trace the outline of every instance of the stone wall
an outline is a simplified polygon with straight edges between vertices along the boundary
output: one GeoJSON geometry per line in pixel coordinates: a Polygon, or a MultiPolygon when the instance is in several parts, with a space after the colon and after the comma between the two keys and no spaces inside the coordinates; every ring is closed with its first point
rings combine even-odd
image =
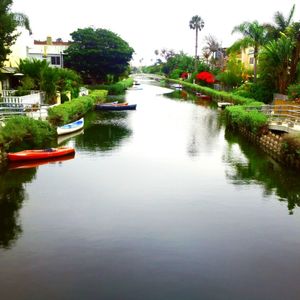
{"type": "Polygon", "coordinates": [[[294,157],[285,155],[282,149],[282,142],[283,140],[282,135],[273,133],[274,132],[269,131],[266,133],[262,135],[258,135],[251,132],[244,128],[239,128],[239,131],[248,139],[260,146],[261,149],[269,155],[275,160],[282,164],[287,165],[291,167],[296,169],[300,169],[300,159],[295,159],[294,157]]]}

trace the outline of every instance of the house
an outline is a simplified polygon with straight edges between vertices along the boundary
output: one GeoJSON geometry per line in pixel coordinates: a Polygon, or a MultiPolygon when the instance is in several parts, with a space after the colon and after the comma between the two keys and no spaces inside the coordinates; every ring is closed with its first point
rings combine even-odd
{"type": "Polygon", "coordinates": [[[4,66],[0,70],[2,77],[0,80],[0,95],[2,90],[14,89],[15,87],[19,85],[20,76],[17,75],[23,75],[17,73],[17,69],[20,59],[32,58],[42,60],[46,59],[52,67],[63,68],[63,54],[70,44],[70,42],[66,42],[59,38],[54,41],[53,42],[50,36],[44,41],[34,40],[25,29],[20,28],[19,31],[21,33],[17,39],[15,44],[11,48],[11,54],[6,58],[8,59],[4,62],[4,66]]]}
{"type": "Polygon", "coordinates": [[[34,41],[32,46],[27,47],[27,58],[29,58],[41,60],[45,59],[49,62],[50,66],[54,67],[63,68],[64,64],[63,59],[64,51],[69,47],[70,43],[71,42],[66,42],[59,38],[54,41],[52,39],[49,35],[45,41],[35,40],[34,41]]]}
{"type": "Polygon", "coordinates": [[[244,49],[241,50],[240,59],[244,66],[248,69],[253,69],[254,65],[254,49],[251,47],[244,49]]]}

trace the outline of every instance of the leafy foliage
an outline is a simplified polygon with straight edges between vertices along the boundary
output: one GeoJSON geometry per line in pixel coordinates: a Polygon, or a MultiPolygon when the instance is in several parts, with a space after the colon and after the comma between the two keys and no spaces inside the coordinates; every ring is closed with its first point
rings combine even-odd
{"type": "Polygon", "coordinates": [[[288,95],[289,99],[293,99],[292,100],[296,99],[300,99],[300,83],[292,85],[291,84],[288,88],[288,95]]]}
{"type": "Polygon", "coordinates": [[[19,34],[16,31],[17,26],[22,26],[26,28],[31,33],[28,16],[20,13],[14,13],[10,11],[13,0],[0,0],[0,25],[1,23],[0,32],[0,68],[6,59],[7,55],[11,53],[10,47],[14,44],[19,34]]]}
{"type": "Polygon", "coordinates": [[[92,109],[95,103],[100,102],[104,102],[107,95],[107,91],[103,90],[98,91],[94,91],[87,96],[83,96],[64,103],[60,105],[52,107],[48,110],[48,121],[52,124],[57,126],[69,123],[78,119],[84,115],[88,111],[92,109]]]}
{"type": "Polygon", "coordinates": [[[128,44],[128,43],[121,38],[117,34],[105,29],[94,29],[90,27],[89,28],[79,29],[71,34],[73,42],[66,51],[65,64],[66,66],[79,72],[86,83],[101,83],[105,82],[108,74],[114,76],[117,82],[121,76],[125,74],[127,70],[134,51],[128,44]]]}
{"type": "Polygon", "coordinates": [[[50,143],[55,134],[54,128],[47,122],[39,120],[35,120],[31,118],[22,116],[17,116],[9,119],[6,123],[5,127],[2,127],[0,131],[0,139],[2,146],[7,150],[22,144],[22,145],[26,144],[33,147],[39,147],[44,146],[50,143]]]}
{"type": "Polygon", "coordinates": [[[217,80],[218,80],[225,85],[225,87],[230,89],[234,87],[236,87],[240,85],[246,80],[248,72],[240,60],[238,60],[236,55],[235,54],[231,54],[227,63],[226,69],[222,72],[217,75],[217,80]]]}
{"type": "Polygon", "coordinates": [[[129,87],[133,85],[133,80],[132,78],[128,78],[113,84],[101,85],[92,85],[88,87],[92,90],[107,90],[109,95],[119,95],[124,94],[125,90],[129,87]]]}
{"type": "Polygon", "coordinates": [[[294,41],[286,36],[287,35],[282,35],[280,39],[273,40],[268,43],[263,47],[259,57],[260,60],[259,69],[262,80],[267,80],[273,82],[276,90],[281,93],[285,93],[288,86],[291,81],[290,74],[289,72],[292,53],[295,45],[294,41]]]}
{"type": "Polygon", "coordinates": [[[68,69],[54,68],[50,67],[49,63],[45,60],[30,59],[20,60],[18,69],[25,75],[22,79],[21,83],[22,87],[21,90],[28,89],[33,89],[45,91],[48,102],[50,102],[56,97],[56,93],[59,92],[63,94],[67,92],[67,91],[71,92],[72,97],[77,97],[79,92],[79,88],[81,84],[81,78],[75,71],[68,69]]]}
{"type": "Polygon", "coordinates": [[[253,110],[247,111],[244,106],[240,106],[238,105],[236,106],[226,107],[225,112],[226,112],[227,120],[233,127],[244,127],[248,129],[248,130],[252,132],[257,133],[261,130],[267,126],[268,119],[266,115],[256,110],[253,110]]]}

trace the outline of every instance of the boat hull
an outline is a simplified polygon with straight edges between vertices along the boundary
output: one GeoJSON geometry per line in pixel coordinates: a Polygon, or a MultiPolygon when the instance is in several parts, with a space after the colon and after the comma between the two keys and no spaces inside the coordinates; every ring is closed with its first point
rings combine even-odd
{"type": "Polygon", "coordinates": [[[96,110],[109,111],[115,111],[132,110],[136,110],[136,104],[130,104],[126,105],[96,105],[96,110]]]}
{"type": "Polygon", "coordinates": [[[8,157],[7,155],[9,161],[28,161],[33,160],[48,159],[67,155],[74,154],[75,152],[74,148],[68,147],[62,147],[58,148],[53,148],[37,150],[26,150],[18,152],[12,153],[8,153],[8,157]]]}
{"type": "Polygon", "coordinates": [[[83,128],[84,124],[84,118],[82,118],[74,122],[61,126],[57,127],[57,133],[58,135],[62,135],[72,133],[79,130],[83,128]]]}

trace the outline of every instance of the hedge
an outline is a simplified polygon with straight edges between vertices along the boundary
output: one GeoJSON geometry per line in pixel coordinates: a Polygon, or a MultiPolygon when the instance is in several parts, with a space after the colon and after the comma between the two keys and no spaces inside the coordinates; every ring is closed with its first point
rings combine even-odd
{"type": "Polygon", "coordinates": [[[49,108],[48,113],[48,120],[53,126],[58,126],[72,122],[80,118],[87,112],[93,108],[96,103],[105,101],[107,94],[107,90],[96,90],[98,91],[93,91],[87,96],[83,96],[64,103],[60,105],[49,108]]]}
{"type": "MultiPolygon", "coordinates": [[[[192,90],[196,91],[201,92],[209,96],[210,96],[216,100],[222,100],[220,101],[230,102],[234,104],[243,105],[252,105],[253,101],[257,103],[256,99],[243,97],[235,94],[223,91],[218,91],[211,88],[183,81],[184,80],[179,80],[167,79],[167,81],[172,82],[180,83],[181,84],[185,87],[192,90]]],[[[261,106],[265,103],[261,102],[261,106]]]]}
{"type": "Polygon", "coordinates": [[[93,85],[89,86],[89,89],[94,90],[107,90],[109,95],[119,95],[124,93],[127,88],[133,85],[133,80],[132,78],[128,78],[113,84],[97,85],[93,85]]]}
{"type": "Polygon", "coordinates": [[[25,145],[29,147],[42,147],[48,145],[53,139],[56,135],[56,131],[48,122],[39,120],[35,120],[31,118],[24,116],[17,116],[13,117],[6,121],[5,126],[0,128],[0,147],[7,151],[20,145],[25,145]]]}

